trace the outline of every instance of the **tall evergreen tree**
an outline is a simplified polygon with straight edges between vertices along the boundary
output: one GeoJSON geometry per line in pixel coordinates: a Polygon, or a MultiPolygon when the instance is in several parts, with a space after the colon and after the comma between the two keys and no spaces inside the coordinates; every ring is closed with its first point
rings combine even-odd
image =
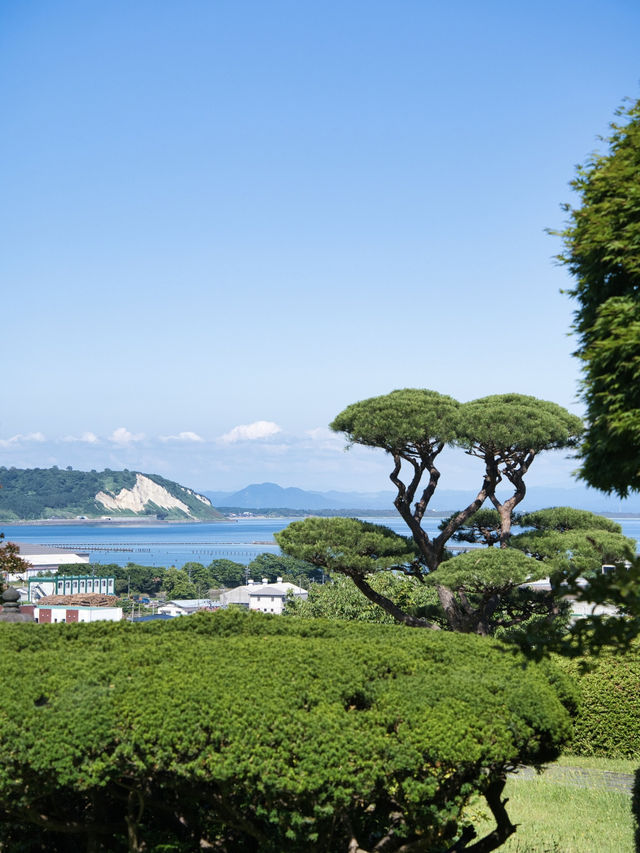
{"type": "Polygon", "coordinates": [[[569,221],[560,233],[565,247],[557,259],[568,268],[576,282],[569,292],[577,304],[573,328],[578,340],[577,355],[583,362],[582,395],[587,407],[587,427],[580,455],[582,459],[581,477],[593,487],[625,497],[631,491],[640,491],[640,101],[618,111],[606,143],[609,149],[604,153],[595,153],[579,168],[571,185],[581,201],[575,207],[564,205],[569,221]]]}

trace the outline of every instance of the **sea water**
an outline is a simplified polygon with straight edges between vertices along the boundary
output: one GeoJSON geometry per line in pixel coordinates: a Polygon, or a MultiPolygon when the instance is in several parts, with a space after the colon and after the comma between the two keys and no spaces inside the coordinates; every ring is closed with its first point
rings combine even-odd
{"type": "MultiPolygon", "coordinates": [[[[125,565],[130,562],[151,566],[167,567],[172,565],[180,567],[190,560],[208,565],[212,560],[223,558],[247,565],[260,553],[280,554],[273,534],[299,518],[250,518],[217,523],[119,523],[115,521],[104,523],[56,523],[0,524],[0,530],[8,541],[54,547],[81,552],[88,552],[92,563],[125,565]]],[[[407,534],[407,528],[398,516],[391,518],[376,518],[370,520],[388,525],[398,533],[407,534]]],[[[430,519],[429,532],[436,531],[439,519],[430,519]]]]}
{"type": "MultiPolygon", "coordinates": [[[[105,523],[33,523],[13,525],[0,524],[0,530],[7,540],[21,543],[60,547],[73,551],[88,552],[92,563],[125,565],[129,562],[157,567],[182,566],[191,560],[207,565],[213,560],[223,558],[247,565],[260,553],[280,553],[273,536],[297,518],[250,518],[217,523],[171,523],[143,524],[111,522],[105,523]]],[[[387,526],[402,535],[408,535],[408,528],[398,516],[363,519],[387,526]]],[[[624,535],[640,541],[640,518],[614,519],[621,524],[624,535]]],[[[437,535],[440,518],[427,517],[422,524],[430,536],[437,535]]]]}

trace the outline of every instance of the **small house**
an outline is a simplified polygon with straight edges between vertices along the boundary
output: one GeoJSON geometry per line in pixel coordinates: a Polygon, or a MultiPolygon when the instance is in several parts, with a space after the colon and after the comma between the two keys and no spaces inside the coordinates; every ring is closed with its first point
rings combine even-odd
{"type": "Polygon", "coordinates": [[[269,583],[264,579],[263,584],[252,588],[248,594],[250,610],[256,610],[267,613],[282,614],[286,600],[289,595],[296,598],[307,599],[308,591],[292,583],[285,583],[278,577],[276,583],[269,583]]]}
{"type": "Polygon", "coordinates": [[[206,598],[204,599],[170,600],[158,608],[157,613],[161,615],[175,616],[188,615],[201,610],[212,610],[214,605],[210,599],[206,598]]]}

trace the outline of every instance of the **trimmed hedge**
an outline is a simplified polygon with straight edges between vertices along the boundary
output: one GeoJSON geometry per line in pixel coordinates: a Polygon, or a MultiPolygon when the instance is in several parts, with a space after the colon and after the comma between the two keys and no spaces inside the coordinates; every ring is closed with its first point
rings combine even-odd
{"type": "MultiPolygon", "coordinates": [[[[483,794],[497,815],[502,839],[514,829],[499,811],[505,772],[520,762],[538,764],[554,759],[570,733],[571,686],[568,679],[548,664],[535,664],[496,642],[473,636],[418,631],[392,626],[298,620],[232,611],[151,624],[0,625],[0,848],[13,851],[148,850],[163,851],[196,850],[205,842],[227,853],[322,853],[347,850],[355,837],[362,853],[389,837],[384,850],[392,852],[411,842],[420,850],[443,851],[472,834],[461,814],[472,795],[483,794]]],[[[492,850],[502,842],[497,837],[483,849],[492,850]]]]}
{"type": "Polygon", "coordinates": [[[560,665],[576,682],[580,697],[579,710],[574,722],[573,737],[564,750],[575,755],[591,755],[614,758],[640,759],[640,644],[635,644],[625,653],[603,652],[597,657],[581,661],[560,661],[560,665]],[[584,664],[589,667],[582,673],[584,664]]]}

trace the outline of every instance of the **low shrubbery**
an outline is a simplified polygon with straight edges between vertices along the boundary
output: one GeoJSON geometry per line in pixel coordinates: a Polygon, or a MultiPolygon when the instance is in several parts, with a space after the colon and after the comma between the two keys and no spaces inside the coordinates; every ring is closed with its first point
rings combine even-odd
{"type": "Polygon", "coordinates": [[[560,662],[565,670],[575,678],[580,694],[579,712],[574,722],[574,735],[566,750],[578,755],[594,755],[612,758],[623,758],[640,759],[640,644],[635,643],[626,653],[602,652],[598,657],[584,661],[560,662]],[[586,671],[582,671],[585,663],[589,664],[586,671]]]}
{"type": "Polygon", "coordinates": [[[571,688],[551,666],[528,663],[518,654],[488,639],[386,626],[278,618],[230,611],[147,625],[0,625],[0,739],[0,847],[11,851],[150,850],[196,850],[203,839],[220,851],[377,851],[420,850],[463,850],[472,834],[462,815],[471,795],[483,794],[498,821],[482,849],[493,850],[513,829],[500,799],[506,770],[521,762],[536,764],[554,759],[570,732],[571,688]]]}

